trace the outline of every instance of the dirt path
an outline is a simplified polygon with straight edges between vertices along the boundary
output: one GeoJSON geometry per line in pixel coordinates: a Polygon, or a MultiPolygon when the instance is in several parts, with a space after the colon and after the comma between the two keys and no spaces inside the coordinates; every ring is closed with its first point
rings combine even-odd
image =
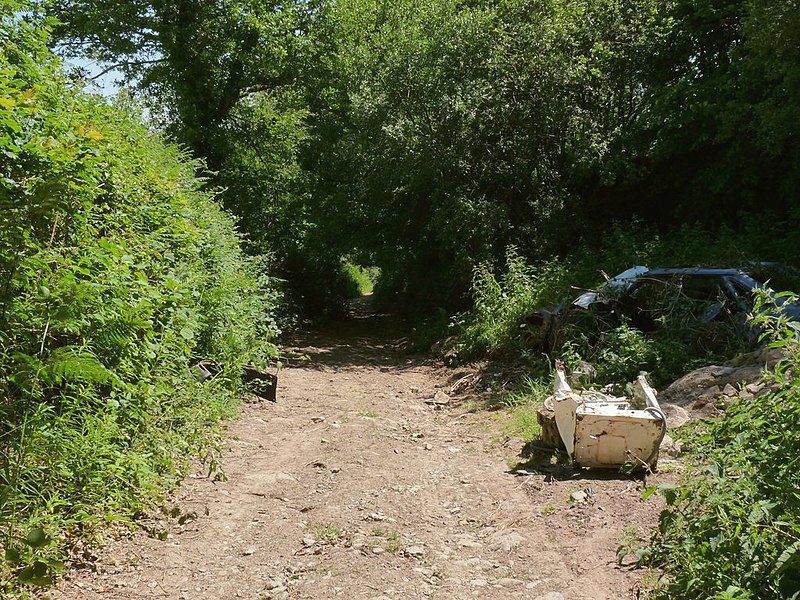
{"type": "Polygon", "coordinates": [[[640,573],[615,566],[615,551],[621,538],[655,523],[656,505],[641,502],[641,481],[620,477],[597,479],[579,473],[566,477],[510,474],[522,443],[503,438],[501,419],[489,411],[465,412],[463,403],[455,402],[442,409],[425,402],[441,390],[448,391],[462,374],[396,352],[384,321],[363,320],[335,338],[320,335],[299,340],[294,351],[309,356],[281,372],[278,402],[251,405],[229,426],[232,442],[222,461],[227,480],[214,482],[199,474],[188,478],[172,499],[177,509],[165,541],[142,534],[108,544],[95,563],[96,570],[74,571],[51,596],[57,600],[136,599],[404,598],[519,598],[561,600],[637,598],[640,573]],[[590,486],[594,492],[590,502],[572,503],[570,493],[590,486]]]}

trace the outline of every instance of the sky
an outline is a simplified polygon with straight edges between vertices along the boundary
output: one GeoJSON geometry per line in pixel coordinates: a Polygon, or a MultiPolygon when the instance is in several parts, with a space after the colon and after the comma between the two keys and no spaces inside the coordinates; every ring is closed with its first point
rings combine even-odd
{"type": "MultiPolygon", "coordinates": [[[[116,82],[122,79],[122,74],[116,70],[112,70],[89,83],[89,90],[95,93],[108,97],[114,96],[119,92],[121,88],[116,82]]],[[[90,78],[102,72],[109,65],[84,58],[73,57],[68,59],[64,57],[63,62],[67,68],[74,67],[79,67],[85,69],[88,73],[90,78]]]]}

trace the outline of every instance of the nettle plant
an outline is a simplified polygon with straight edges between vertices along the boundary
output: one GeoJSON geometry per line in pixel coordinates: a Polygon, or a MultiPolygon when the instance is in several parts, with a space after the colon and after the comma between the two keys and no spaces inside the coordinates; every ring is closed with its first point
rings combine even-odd
{"type": "Polygon", "coordinates": [[[773,370],[764,374],[772,386],[771,391],[755,398],[735,401],[720,419],[709,424],[707,432],[697,440],[698,452],[705,459],[678,485],[662,486],[660,490],[667,503],[650,548],[643,553],[647,563],[662,567],[665,573],[655,598],[719,598],[743,600],[766,598],[800,598],[800,455],[800,324],[787,318],[779,309],[783,302],[796,299],[790,294],[775,294],[765,290],[757,294],[752,321],[769,347],[781,350],[783,357],[773,370]]]}

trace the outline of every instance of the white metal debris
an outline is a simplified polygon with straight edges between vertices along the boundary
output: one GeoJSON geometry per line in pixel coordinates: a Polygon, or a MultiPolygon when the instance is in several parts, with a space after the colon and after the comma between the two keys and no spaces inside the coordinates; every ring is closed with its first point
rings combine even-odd
{"type": "Polygon", "coordinates": [[[559,434],[568,453],[579,466],[590,467],[616,467],[627,465],[654,469],[657,463],[659,447],[667,428],[666,419],[657,401],[655,392],[642,375],[634,384],[634,399],[604,397],[593,394],[582,394],[572,390],[567,382],[563,364],[557,361],[554,386],[553,409],[559,434]],[[637,405],[643,408],[632,408],[637,405]]]}

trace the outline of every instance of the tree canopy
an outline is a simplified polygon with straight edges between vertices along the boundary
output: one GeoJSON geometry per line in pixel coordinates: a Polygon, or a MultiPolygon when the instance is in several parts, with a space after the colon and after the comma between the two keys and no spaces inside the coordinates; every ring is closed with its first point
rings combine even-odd
{"type": "Polygon", "coordinates": [[[577,240],[600,241],[613,222],[639,218],[665,233],[690,220],[709,228],[760,224],[764,213],[788,236],[797,211],[798,11],[793,3],[758,0],[680,0],[676,2],[599,0],[394,1],[364,0],[275,3],[256,1],[66,2],[42,0],[40,6],[61,21],[54,31],[60,50],[93,56],[118,65],[145,96],[172,136],[190,146],[213,170],[211,181],[227,188],[222,197],[258,250],[274,252],[279,270],[308,302],[317,290],[332,301],[339,257],[350,255],[382,267],[381,292],[418,307],[462,307],[475,264],[502,260],[511,245],[534,261],[569,252],[577,240]]]}

